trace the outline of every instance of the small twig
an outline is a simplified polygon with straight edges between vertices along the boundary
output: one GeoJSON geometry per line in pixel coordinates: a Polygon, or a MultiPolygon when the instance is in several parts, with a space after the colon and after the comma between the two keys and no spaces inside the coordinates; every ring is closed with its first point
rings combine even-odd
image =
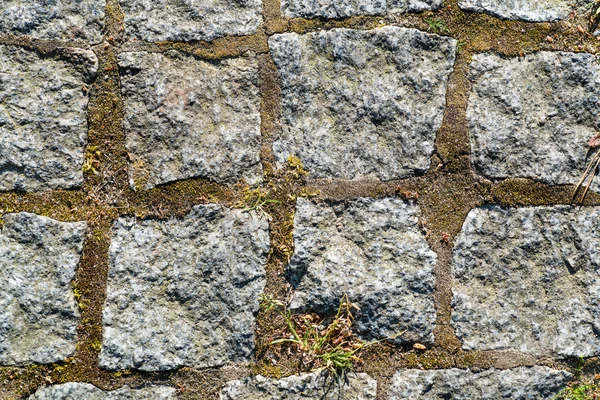
{"type": "Polygon", "coordinates": [[[588,190],[592,183],[595,176],[595,171],[597,170],[598,166],[600,163],[600,152],[598,153],[597,153],[595,157],[596,161],[592,170],[591,175],[591,176],[585,189],[583,193],[583,195],[581,200],[582,204],[584,200],[588,190]]]}
{"type": "MultiPolygon", "coordinates": [[[[575,201],[577,194],[579,190],[585,182],[596,160],[597,156],[596,154],[588,164],[586,169],[582,175],[580,180],[579,181],[576,185],[571,199],[571,204],[575,201]]],[[[583,203],[583,198],[581,200],[583,203]]]]}
{"type": "MultiPolygon", "coordinates": [[[[582,204],[588,191],[592,183],[596,173],[597,169],[600,164],[600,150],[592,158],[588,164],[586,169],[579,181],[575,187],[571,200],[572,204],[575,200],[578,192],[585,182],[587,181],[583,194],[581,198],[581,202],[582,204]]],[[[600,147],[600,133],[596,133],[588,142],[589,147],[593,149],[600,147]]]]}

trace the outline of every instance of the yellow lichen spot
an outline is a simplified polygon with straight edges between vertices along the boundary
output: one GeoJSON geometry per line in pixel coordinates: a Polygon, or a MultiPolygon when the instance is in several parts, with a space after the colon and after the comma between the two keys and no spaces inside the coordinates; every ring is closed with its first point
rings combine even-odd
{"type": "Polygon", "coordinates": [[[82,295],[78,287],[77,283],[74,281],[70,284],[72,285],[73,293],[76,302],[80,311],[82,311],[85,309],[85,305],[82,301],[82,295]]]}
{"type": "Polygon", "coordinates": [[[100,230],[95,230],[93,234],[96,241],[101,241],[104,235],[104,233],[100,230]]]}
{"type": "Polygon", "coordinates": [[[321,193],[321,191],[320,190],[308,187],[304,187],[306,188],[302,188],[300,192],[300,197],[307,198],[315,197],[320,195],[321,193]]]}
{"type": "Polygon", "coordinates": [[[131,178],[133,182],[134,189],[137,191],[143,190],[146,186],[149,180],[150,176],[150,172],[145,162],[140,158],[135,157],[130,154],[130,158],[134,160],[131,166],[131,170],[132,174],[131,178]]]}
{"type": "Polygon", "coordinates": [[[292,172],[295,178],[306,177],[310,173],[306,170],[305,170],[302,162],[299,157],[298,157],[294,155],[290,155],[287,160],[288,168],[289,171],[292,172]]]}
{"type": "Polygon", "coordinates": [[[83,168],[84,173],[92,173],[95,175],[99,174],[97,168],[99,168],[100,164],[99,158],[101,154],[97,146],[91,146],[86,150],[83,168]]]}
{"type": "Polygon", "coordinates": [[[99,339],[95,338],[91,340],[90,344],[91,348],[97,352],[99,352],[101,349],[102,345],[99,339]]]}

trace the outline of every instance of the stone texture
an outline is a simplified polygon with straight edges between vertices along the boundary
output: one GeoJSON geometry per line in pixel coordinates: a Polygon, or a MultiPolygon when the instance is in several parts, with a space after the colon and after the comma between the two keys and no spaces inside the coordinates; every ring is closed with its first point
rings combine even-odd
{"type": "MultiPolygon", "coordinates": [[[[600,128],[600,66],[596,57],[586,53],[541,52],[518,58],[505,58],[492,54],[475,55],[469,72],[474,84],[469,100],[467,115],[472,152],[472,162],[478,172],[492,178],[523,177],[533,178],[549,184],[576,184],[586,167],[589,140],[600,128]]],[[[598,189],[598,184],[594,183],[593,188],[598,189]]]]}
{"type": "Polygon", "coordinates": [[[388,12],[392,13],[407,12],[416,12],[428,10],[435,10],[441,7],[442,0],[390,0],[389,2],[385,0],[329,0],[325,1],[309,0],[282,0],[281,5],[282,13],[286,16],[292,18],[343,18],[362,15],[382,15],[388,12]]]}
{"type": "Polygon", "coordinates": [[[37,0],[0,0],[0,34],[27,35],[37,39],[82,39],[97,43],[101,41],[103,37],[105,0],[63,0],[59,1],[37,0]]]}
{"type": "Polygon", "coordinates": [[[82,253],[86,226],[85,222],[67,223],[28,213],[3,215],[4,225],[0,231],[0,365],[18,365],[36,363],[49,363],[62,361],[72,355],[75,350],[77,337],[76,328],[80,319],[71,284],[82,253]]]}
{"type": "Polygon", "coordinates": [[[225,209],[217,205],[197,206],[182,219],[137,221],[132,217],[120,218],[113,226],[106,306],[103,315],[104,334],[100,360],[101,366],[108,369],[168,370],[182,366],[207,367],[222,365],[228,362],[247,360],[253,350],[254,313],[258,311],[258,297],[265,285],[265,267],[269,246],[268,222],[257,214],[225,209]]]}
{"type": "Polygon", "coordinates": [[[259,376],[228,382],[220,393],[220,400],[300,400],[304,399],[325,400],[376,400],[377,382],[366,374],[362,373],[357,374],[353,373],[347,374],[343,380],[332,378],[326,373],[316,373],[292,376],[278,380],[274,380],[259,376]]]}
{"type": "Polygon", "coordinates": [[[171,40],[175,41],[212,40],[220,37],[232,35],[250,35],[255,33],[262,22],[262,0],[156,0],[151,1],[143,0],[120,0],[121,7],[125,15],[125,25],[127,34],[142,40],[155,41],[171,40]]]}
{"type": "Polygon", "coordinates": [[[316,204],[299,197],[294,222],[294,236],[295,250],[288,268],[289,277],[296,290],[291,305],[292,310],[334,314],[344,294],[348,294],[350,300],[361,308],[355,314],[357,333],[366,339],[380,339],[407,330],[398,340],[429,342],[433,340],[433,330],[435,325],[434,290],[434,269],[436,255],[429,247],[418,226],[419,208],[396,198],[376,199],[358,199],[353,201],[316,204]]]}
{"type": "Polygon", "coordinates": [[[44,387],[38,390],[27,399],[32,400],[76,400],[80,399],[91,400],[174,400],[176,397],[176,389],[164,386],[152,386],[140,389],[131,389],[127,386],[117,390],[111,391],[104,391],[88,383],[66,383],[66,384],[44,387]]]}
{"type": "Polygon", "coordinates": [[[0,46],[0,190],[13,190],[36,191],[48,189],[70,189],[80,187],[84,181],[82,168],[87,135],[87,110],[88,99],[82,90],[83,83],[93,78],[97,68],[97,60],[93,52],[75,49],[63,49],[60,58],[40,58],[36,53],[12,46],[0,46]],[[76,66],[67,59],[77,62],[76,66]]]}
{"type": "Polygon", "coordinates": [[[453,258],[454,286],[452,321],[458,337],[462,340],[464,349],[491,349],[498,350],[511,349],[535,355],[584,356],[600,355],[600,208],[572,208],[565,206],[548,207],[502,208],[495,207],[474,209],[470,212],[456,241],[453,258]]]}
{"type": "Polygon", "coordinates": [[[133,160],[129,170],[132,184],[149,188],[159,184],[194,177],[208,178],[223,183],[233,183],[243,177],[249,183],[258,183],[262,178],[262,169],[259,157],[261,142],[257,63],[253,55],[216,62],[207,62],[173,52],[168,55],[138,52],[119,54],[119,62],[125,107],[125,125],[127,137],[127,147],[133,160]]]}
{"type": "Polygon", "coordinates": [[[454,39],[425,33],[417,30],[394,27],[384,27],[366,31],[346,29],[336,29],[300,35],[293,33],[274,35],[268,42],[282,81],[283,134],[274,144],[275,157],[281,166],[291,154],[299,157],[312,177],[353,179],[371,175],[386,180],[408,177],[428,169],[436,132],[441,125],[444,109],[447,80],[454,64],[456,43],[454,39]]]}
{"type": "Polygon", "coordinates": [[[532,22],[548,22],[566,19],[572,11],[576,11],[585,12],[590,4],[594,3],[595,0],[497,0],[459,0],[458,3],[460,8],[468,11],[483,12],[502,18],[514,20],[522,20],[532,22]]]}
{"type": "Polygon", "coordinates": [[[553,399],[558,392],[570,381],[572,375],[566,371],[554,370],[547,367],[523,367],[506,370],[488,370],[477,373],[459,369],[435,370],[407,370],[399,371],[394,375],[388,399],[393,400],[415,399],[424,400],[450,399],[457,400],[486,399],[535,400],[553,399]]]}

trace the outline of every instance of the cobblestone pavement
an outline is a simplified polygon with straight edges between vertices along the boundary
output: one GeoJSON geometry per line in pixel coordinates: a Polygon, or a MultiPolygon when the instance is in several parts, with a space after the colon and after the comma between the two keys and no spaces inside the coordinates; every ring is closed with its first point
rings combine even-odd
{"type": "Polygon", "coordinates": [[[600,374],[600,186],[594,181],[582,204],[573,204],[572,193],[595,150],[588,143],[600,129],[600,33],[594,0],[200,0],[0,0],[0,399],[222,399],[550,399],[568,385],[600,374]],[[259,305],[264,294],[311,318],[333,316],[345,294],[354,305],[354,335],[365,341],[388,339],[366,348],[352,370],[340,378],[312,369],[306,353],[286,344],[271,345],[287,331],[285,319],[259,305]]]}

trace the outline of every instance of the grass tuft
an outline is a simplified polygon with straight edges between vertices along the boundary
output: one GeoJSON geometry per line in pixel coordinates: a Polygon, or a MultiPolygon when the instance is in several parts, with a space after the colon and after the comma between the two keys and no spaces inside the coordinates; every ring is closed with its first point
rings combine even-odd
{"type": "Polygon", "coordinates": [[[254,211],[259,213],[264,216],[267,220],[271,220],[271,216],[267,212],[266,207],[270,204],[278,204],[282,202],[280,201],[269,197],[270,195],[270,191],[266,191],[259,188],[252,189],[248,188],[244,190],[243,200],[236,207],[241,208],[243,212],[250,212],[254,211]]]}
{"type": "Polygon", "coordinates": [[[355,365],[361,363],[360,351],[372,345],[389,339],[393,340],[404,332],[398,334],[394,337],[366,343],[354,336],[352,329],[354,318],[351,310],[359,310],[358,306],[350,302],[347,295],[343,296],[336,314],[331,322],[314,314],[296,315],[287,310],[284,304],[267,294],[261,294],[261,309],[265,312],[276,312],[283,318],[287,326],[285,337],[272,341],[270,345],[281,345],[288,344],[301,355],[301,360],[303,365],[313,370],[320,370],[324,369],[334,375],[342,375],[347,371],[353,369],[355,365]]]}
{"type": "Polygon", "coordinates": [[[599,386],[600,375],[595,375],[593,382],[588,379],[583,379],[582,376],[584,372],[585,359],[580,356],[574,371],[575,381],[570,383],[570,384],[559,392],[552,400],[591,400],[600,399],[600,384],[599,386]]]}
{"type": "Polygon", "coordinates": [[[565,388],[559,392],[557,396],[555,396],[553,400],[591,400],[600,398],[600,386],[593,383],[588,383],[578,382],[565,388]]]}
{"type": "Polygon", "coordinates": [[[447,25],[445,21],[441,19],[426,18],[424,21],[426,22],[430,31],[435,33],[438,34],[445,33],[449,32],[447,25]]]}

